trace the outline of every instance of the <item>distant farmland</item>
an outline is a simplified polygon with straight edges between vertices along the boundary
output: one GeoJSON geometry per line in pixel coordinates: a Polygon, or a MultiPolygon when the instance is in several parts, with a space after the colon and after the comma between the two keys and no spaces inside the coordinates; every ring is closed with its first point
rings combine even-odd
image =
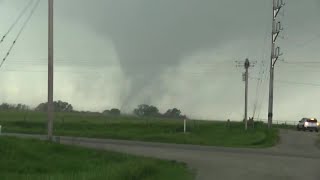
{"type": "MultiPolygon", "coordinates": [[[[75,113],[56,113],[54,124],[54,134],[61,136],[75,136],[101,138],[133,140],[156,142],[176,143],[181,144],[194,144],[233,147],[269,147],[275,145],[278,140],[278,131],[275,129],[269,130],[261,123],[256,123],[255,128],[251,128],[247,131],[244,130],[242,122],[232,122],[229,127],[225,122],[191,120],[187,121],[187,133],[183,133],[183,120],[151,118],[142,118],[126,116],[105,116],[101,114],[75,113]]],[[[26,112],[2,111],[0,114],[0,123],[3,127],[3,132],[38,134],[46,134],[46,121],[47,117],[45,113],[32,111],[26,112]]]]}

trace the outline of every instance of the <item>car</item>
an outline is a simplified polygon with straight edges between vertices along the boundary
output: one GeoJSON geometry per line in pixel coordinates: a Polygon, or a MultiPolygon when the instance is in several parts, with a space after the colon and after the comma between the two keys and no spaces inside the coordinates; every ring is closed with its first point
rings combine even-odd
{"type": "Polygon", "coordinates": [[[302,130],[304,131],[308,130],[311,131],[315,130],[317,133],[319,130],[319,123],[316,118],[302,118],[297,125],[297,129],[298,131],[302,130]]]}

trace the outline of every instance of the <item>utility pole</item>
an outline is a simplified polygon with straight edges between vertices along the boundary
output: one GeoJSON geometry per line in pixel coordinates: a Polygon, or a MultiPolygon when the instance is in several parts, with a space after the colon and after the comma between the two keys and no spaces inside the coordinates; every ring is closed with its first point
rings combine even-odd
{"type": "Polygon", "coordinates": [[[244,116],[245,130],[247,130],[248,124],[248,116],[247,114],[248,110],[247,106],[248,108],[248,91],[249,75],[249,69],[250,67],[254,67],[255,62],[251,63],[250,62],[248,58],[247,58],[244,63],[243,65],[243,62],[235,61],[238,63],[237,66],[237,67],[241,67],[240,66],[245,68],[245,72],[242,75],[242,79],[245,83],[245,103],[244,116]]]}
{"type": "Polygon", "coordinates": [[[272,12],[273,10],[272,23],[272,39],[271,52],[270,71],[269,93],[269,97],[268,114],[268,128],[272,128],[273,112],[273,103],[274,75],[274,66],[278,59],[282,54],[280,54],[280,47],[276,47],[276,42],[279,34],[283,29],[281,25],[281,22],[276,20],[279,13],[281,9],[285,4],[283,1],[284,0],[273,0],[273,7],[272,12]]]}
{"type": "Polygon", "coordinates": [[[48,140],[51,141],[53,140],[53,119],[54,115],[53,98],[53,57],[54,53],[53,38],[53,7],[54,3],[52,2],[55,0],[48,0],[48,104],[48,119],[47,124],[48,136],[48,140]]]}
{"type": "Polygon", "coordinates": [[[248,77],[249,73],[248,70],[250,66],[250,63],[248,59],[246,59],[244,64],[245,70],[245,130],[247,130],[247,113],[248,97],[248,77]]]}

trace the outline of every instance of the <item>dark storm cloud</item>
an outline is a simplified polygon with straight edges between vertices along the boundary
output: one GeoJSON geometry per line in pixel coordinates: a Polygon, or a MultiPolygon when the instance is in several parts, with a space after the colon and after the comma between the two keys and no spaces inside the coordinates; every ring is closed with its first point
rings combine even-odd
{"type": "MultiPolygon", "coordinates": [[[[82,1],[77,5],[84,3],[85,8],[80,11],[86,14],[87,23],[91,23],[98,33],[107,34],[110,36],[114,43],[120,59],[121,67],[132,83],[130,94],[127,96],[132,98],[146,87],[159,80],[158,78],[163,71],[169,67],[177,66],[182,58],[198,50],[213,48],[226,43],[230,40],[239,39],[250,35],[254,36],[257,31],[266,24],[265,17],[269,4],[262,1],[245,0],[240,2],[232,0],[217,1],[209,0],[196,1],[192,0],[153,0],[133,0],[129,1],[93,1],[89,3],[82,1]],[[100,6],[100,10],[96,9],[100,6]]],[[[150,97],[145,96],[144,102],[150,103],[150,97]]],[[[131,99],[129,99],[125,104],[129,103],[131,99]]]]}

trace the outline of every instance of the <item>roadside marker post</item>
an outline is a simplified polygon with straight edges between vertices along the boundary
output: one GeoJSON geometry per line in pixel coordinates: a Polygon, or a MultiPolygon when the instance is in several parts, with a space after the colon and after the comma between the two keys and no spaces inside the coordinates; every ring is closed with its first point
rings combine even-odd
{"type": "Polygon", "coordinates": [[[184,119],[184,133],[186,133],[186,119],[184,119]]]}

